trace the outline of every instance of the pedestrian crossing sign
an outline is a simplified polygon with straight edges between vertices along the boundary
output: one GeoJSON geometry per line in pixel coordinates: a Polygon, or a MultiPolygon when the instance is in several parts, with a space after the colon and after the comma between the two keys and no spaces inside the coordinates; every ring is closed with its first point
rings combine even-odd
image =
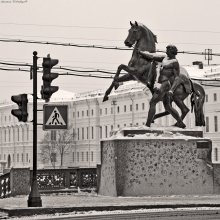
{"type": "Polygon", "coordinates": [[[68,115],[68,106],[66,105],[44,105],[43,110],[43,128],[44,130],[57,129],[67,129],[68,125],[68,119],[67,121],[68,115]]]}

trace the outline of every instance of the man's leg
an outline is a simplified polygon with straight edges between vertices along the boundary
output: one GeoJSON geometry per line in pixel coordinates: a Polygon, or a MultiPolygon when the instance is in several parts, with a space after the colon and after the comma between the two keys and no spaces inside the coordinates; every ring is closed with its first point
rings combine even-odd
{"type": "Polygon", "coordinates": [[[182,79],[178,76],[177,76],[174,81],[172,85],[170,90],[168,92],[169,95],[173,95],[174,92],[178,86],[182,83],[182,79]]]}
{"type": "Polygon", "coordinates": [[[150,127],[151,124],[154,118],[156,111],[156,105],[160,100],[161,102],[165,93],[165,90],[167,93],[166,86],[167,88],[166,82],[163,82],[158,90],[154,92],[152,97],[150,101],[150,107],[148,112],[147,123],[146,121],[146,126],[150,127]]]}
{"type": "Polygon", "coordinates": [[[181,128],[185,128],[186,126],[183,122],[178,112],[172,107],[171,102],[171,98],[170,96],[166,94],[164,97],[163,103],[164,105],[165,110],[169,112],[177,121],[176,126],[180,127],[181,128]]]}

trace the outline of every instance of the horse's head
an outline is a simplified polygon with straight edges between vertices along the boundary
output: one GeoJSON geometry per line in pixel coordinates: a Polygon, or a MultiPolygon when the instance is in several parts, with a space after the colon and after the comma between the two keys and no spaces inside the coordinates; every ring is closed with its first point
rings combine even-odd
{"type": "Polygon", "coordinates": [[[141,35],[140,28],[137,23],[136,20],[134,25],[131,21],[130,23],[131,25],[131,29],[130,27],[128,35],[125,41],[124,42],[125,45],[129,47],[132,47],[136,42],[137,40],[138,42],[138,38],[139,40],[141,35]]]}
{"type": "Polygon", "coordinates": [[[147,50],[151,52],[154,52],[155,50],[155,43],[157,42],[156,35],[155,35],[145,26],[141,24],[138,24],[135,20],[135,23],[130,22],[131,27],[129,30],[128,36],[124,42],[125,45],[129,47],[131,47],[136,43],[142,41],[142,46],[143,46],[145,50],[147,50]]]}

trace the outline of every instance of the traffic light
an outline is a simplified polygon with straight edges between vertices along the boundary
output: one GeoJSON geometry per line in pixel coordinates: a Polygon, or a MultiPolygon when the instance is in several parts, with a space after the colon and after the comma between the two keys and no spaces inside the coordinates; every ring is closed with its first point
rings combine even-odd
{"type": "Polygon", "coordinates": [[[27,108],[28,99],[27,98],[27,94],[21,94],[19,95],[11,96],[11,100],[17,104],[19,108],[20,109],[13,109],[11,110],[11,114],[18,118],[18,120],[23,122],[27,122],[28,115],[27,108]]]}
{"type": "Polygon", "coordinates": [[[45,58],[43,58],[43,64],[42,62],[43,70],[43,77],[42,75],[43,82],[43,86],[41,86],[41,95],[42,99],[44,99],[47,103],[52,95],[52,94],[58,91],[59,87],[57,86],[51,86],[51,82],[58,77],[58,73],[51,73],[51,68],[52,70],[53,66],[57,65],[59,61],[58,59],[51,59],[49,55],[45,58]]]}

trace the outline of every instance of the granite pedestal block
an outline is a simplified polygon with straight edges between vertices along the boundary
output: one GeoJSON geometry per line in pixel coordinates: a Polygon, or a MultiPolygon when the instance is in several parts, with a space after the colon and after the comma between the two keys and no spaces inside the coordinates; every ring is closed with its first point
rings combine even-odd
{"type": "Polygon", "coordinates": [[[144,134],[131,137],[120,136],[116,136],[101,142],[101,165],[99,189],[99,194],[110,196],[139,196],[162,195],[213,194],[213,170],[211,162],[211,141],[207,139],[174,134],[169,136],[169,135],[158,134],[154,135],[150,134],[144,134]]]}

